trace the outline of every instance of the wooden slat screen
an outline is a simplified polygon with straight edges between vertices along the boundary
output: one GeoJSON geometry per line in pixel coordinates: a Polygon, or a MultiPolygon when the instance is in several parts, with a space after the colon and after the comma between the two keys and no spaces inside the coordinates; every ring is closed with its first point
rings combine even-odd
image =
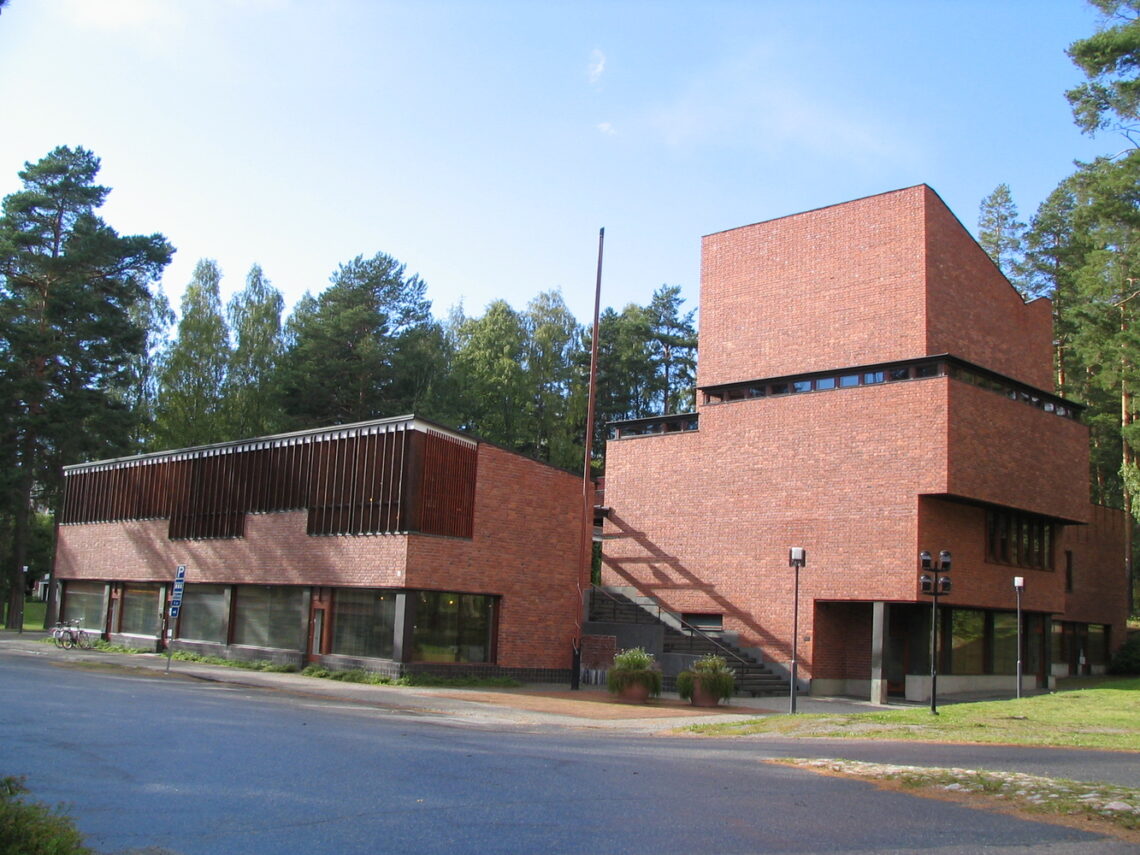
{"type": "Polygon", "coordinates": [[[307,510],[309,535],[357,535],[417,531],[470,538],[472,530],[477,445],[439,432],[409,427],[412,422],[395,422],[234,444],[69,469],[61,524],[89,523],[168,518],[170,539],[232,538],[244,536],[245,514],[307,510]]]}

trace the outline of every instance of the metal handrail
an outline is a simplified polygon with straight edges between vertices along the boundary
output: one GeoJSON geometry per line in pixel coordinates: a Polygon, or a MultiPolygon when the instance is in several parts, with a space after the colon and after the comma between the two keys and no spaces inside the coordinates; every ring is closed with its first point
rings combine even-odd
{"type": "MultiPolygon", "coordinates": [[[[661,622],[660,614],[666,613],[692,634],[698,635],[727,656],[739,663],[743,670],[756,667],[756,663],[751,662],[719,640],[712,637],[700,629],[687,622],[679,615],[669,610],[664,609],[655,599],[654,606],[658,613],[657,622],[661,622]]],[[[600,586],[592,585],[592,591],[601,593],[616,606],[622,604],[615,596],[600,586]]],[[[741,685],[744,677],[742,671],[738,670],[734,676],[736,684],[741,685]]],[[[626,600],[643,611],[648,611],[644,605],[634,603],[626,597],[626,600]]]]}

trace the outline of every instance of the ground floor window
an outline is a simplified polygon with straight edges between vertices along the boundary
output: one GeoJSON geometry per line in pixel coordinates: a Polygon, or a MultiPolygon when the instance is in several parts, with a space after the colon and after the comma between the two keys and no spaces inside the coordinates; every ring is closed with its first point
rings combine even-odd
{"type": "Polygon", "coordinates": [[[395,591],[370,589],[365,590],[339,589],[335,595],[332,612],[333,620],[331,654],[376,658],[391,658],[393,654],[396,605],[396,595],[395,591]]]}
{"type": "Polygon", "coordinates": [[[302,650],[305,626],[304,593],[303,588],[282,586],[237,586],[235,590],[234,628],[233,639],[234,644],[296,650],[302,650]]]}
{"type": "Polygon", "coordinates": [[[106,585],[102,582],[68,581],[64,586],[62,619],[66,621],[78,621],[81,627],[102,632],[105,624],[106,609],[105,605],[106,585]]]}
{"type": "Polygon", "coordinates": [[[959,674],[981,674],[985,672],[987,645],[986,614],[980,611],[959,609],[949,611],[951,635],[951,657],[950,673],[959,674]]]}
{"type": "Polygon", "coordinates": [[[152,636],[157,636],[160,630],[163,608],[160,598],[160,586],[156,584],[128,584],[123,587],[121,599],[121,615],[119,631],[123,633],[152,636]]]}
{"type": "Polygon", "coordinates": [[[493,626],[495,597],[447,592],[417,591],[412,660],[418,662],[493,662],[493,626]]]}
{"type": "MultiPolygon", "coordinates": [[[[1017,613],[946,607],[938,609],[938,625],[939,673],[957,675],[1015,674],[1018,654],[1017,613]]],[[[890,655],[887,665],[898,683],[902,674],[925,674],[930,672],[929,652],[931,608],[896,606],[891,610],[890,655]]],[[[1044,616],[1037,614],[1022,614],[1022,631],[1023,673],[1037,673],[1042,667],[1042,658],[1045,652],[1043,634],[1048,622],[1044,616]]],[[[1056,653],[1060,641],[1054,636],[1054,661],[1058,661],[1056,653]]]]}
{"type": "Polygon", "coordinates": [[[1067,665],[1071,675],[1085,673],[1089,668],[1105,666],[1108,660],[1108,627],[1102,624],[1085,624],[1072,622],[1054,621],[1052,625],[1051,640],[1052,662],[1056,665],[1067,665]]]}
{"type": "Polygon", "coordinates": [[[227,585],[191,584],[186,586],[180,612],[179,637],[186,639],[222,643],[226,643],[227,613],[227,585]]]}

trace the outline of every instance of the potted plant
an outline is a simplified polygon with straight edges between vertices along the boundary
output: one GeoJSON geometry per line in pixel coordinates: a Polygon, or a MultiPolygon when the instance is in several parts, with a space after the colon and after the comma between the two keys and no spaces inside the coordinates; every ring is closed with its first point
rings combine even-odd
{"type": "Polygon", "coordinates": [[[660,694],[662,678],[652,655],[640,647],[621,651],[614,656],[614,662],[607,674],[607,685],[610,691],[617,695],[623,701],[634,703],[645,703],[650,696],[656,697],[660,694]]]}
{"type": "Polygon", "coordinates": [[[718,705],[721,700],[728,700],[732,696],[735,685],[735,672],[727,666],[726,658],[713,654],[708,654],[692,664],[691,668],[678,674],[677,679],[677,690],[681,698],[689,700],[695,706],[710,707],[718,705]]]}

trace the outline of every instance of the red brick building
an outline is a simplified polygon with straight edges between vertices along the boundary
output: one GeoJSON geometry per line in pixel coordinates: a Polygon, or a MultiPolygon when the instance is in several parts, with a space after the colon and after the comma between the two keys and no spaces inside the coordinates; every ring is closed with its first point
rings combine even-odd
{"type": "Polygon", "coordinates": [[[1024,579],[1024,670],[1026,687],[1081,669],[1099,669],[1124,636],[1126,605],[1122,514],[1088,502],[1088,435],[1078,405],[1053,395],[1051,303],[1043,299],[1026,304],[930,187],[919,186],[706,236],[703,241],[697,410],[692,414],[619,423],[607,451],[603,584],[633,589],[697,625],[716,629],[778,670],[791,660],[794,588],[788,548],[805,547],[809,561],[800,576],[799,673],[816,693],[929,696],[931,598],[921,594],[917,555],[948,550],[953,555],[952,590],[940,599],[939,656],[940,692],[1012,685],[1017,655],[1015,575],[1024,579]]]}
{"type": "Polygon", "coordinates": [[[58,536],[55,575],[61,586],[61,613],[118,641],[153,647],[162,634],[177,567],[187,568],[180,613],[170,628],[180,647],[227,656],[346,667],[361,666],[395,675],[408,670],[512,674],[530,680],[568,680],[580,619],[583,579],[579,570],[582,482],[570,474],[430,422],[405,417],[68,467],[66,500],[58,536]]]}

